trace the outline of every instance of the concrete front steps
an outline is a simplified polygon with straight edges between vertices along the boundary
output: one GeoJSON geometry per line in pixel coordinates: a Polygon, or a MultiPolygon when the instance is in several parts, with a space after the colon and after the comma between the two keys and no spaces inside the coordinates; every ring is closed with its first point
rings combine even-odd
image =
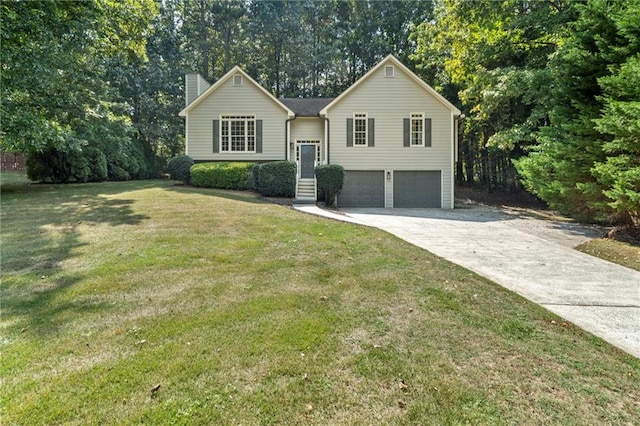
{"type": "Polygon", "coordinates": [[[313,178],[298,178],[296,189],[296,195],[295,202],[305,204],[315,204],[317,191],[316,184],[316,180],[313,178]]]}

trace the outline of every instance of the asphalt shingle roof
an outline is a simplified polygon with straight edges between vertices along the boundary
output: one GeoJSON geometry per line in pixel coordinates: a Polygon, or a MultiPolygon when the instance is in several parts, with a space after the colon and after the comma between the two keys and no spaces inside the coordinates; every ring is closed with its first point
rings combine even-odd
{"type": "Polygon", "coordinates": [[[323,108],[336,98],[284,98],[279,100],[288,108],[294,112],[296,116],[305,117],[316,117],[323,108]]]}

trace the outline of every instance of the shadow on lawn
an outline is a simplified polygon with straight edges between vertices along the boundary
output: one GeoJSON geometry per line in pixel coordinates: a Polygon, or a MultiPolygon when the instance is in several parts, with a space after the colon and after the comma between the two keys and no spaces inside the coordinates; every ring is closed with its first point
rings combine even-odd
{"type": "Polygon", "coordinates": [[[149,216],[134,213],[132,199],[109,197],[116,194],[144,188],[145,184],[106,183],[102,184],[62,185],[34,185],[12,186],[10,191],[2,191],[1,231],[2,239],[1,255],[2,263],[2,303],[3,317],[10,321],[14,318],[13,324],[19,329],[30,328],[46,334],[54,333],[61,325],[57,314],[76,310],[80,313],[89,310],[100,309],[100,305],[86,295],[80,295],[70,300],[66,298],[55,300],[87,276],[80,269],[62,269],[61,264],[75,257],[77,249],[91,243],[91,227],[103,224],[116,227],[123,226],[122,232],[127,232],[126,227],[139,224],[149,216]]]}
{"type": "Polygon", "coordinates": [[[231,190],[212,188],[205,188],[186,185],[180,183],[176,183],[172,185],[166,185],[163,189],[180,193],[194,193],[244,202],[254,204],[260,204],[271,203],[272,201],[261,196],[259,193],[248,190],[231,190]]]}

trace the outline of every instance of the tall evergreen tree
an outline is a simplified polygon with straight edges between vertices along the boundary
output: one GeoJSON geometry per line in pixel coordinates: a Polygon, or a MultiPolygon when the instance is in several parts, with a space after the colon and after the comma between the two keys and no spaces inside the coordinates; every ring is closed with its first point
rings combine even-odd
{"type": "Polygon", "coordinates": [[[627,80],[636,68],[633,59],[640,52],[639,29],[640,9],[638,0],[626,2],[612,2],[601,0],[591,0],[584,4],[573,4],[578,14],[569,37],[548,66],[552,83],[549,98],[549,123],[541,128],[537,136],[538,143],[533,152],[516,163],[527,188],[558,209],[582,219],[615,219],[615,213],[621,213],[629,219],[638,213],[629,213],[629,202],[637,198],[632,194],[637,192],[637,157],[640,150],[637,135],[633,129],[634,120],[629,118],[636,110],[634,95],[637,91],[627,80]]]}

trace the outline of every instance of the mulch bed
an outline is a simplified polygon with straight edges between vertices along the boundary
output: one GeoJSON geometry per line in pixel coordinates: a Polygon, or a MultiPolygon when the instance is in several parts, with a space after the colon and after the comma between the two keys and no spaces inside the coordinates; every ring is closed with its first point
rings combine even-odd
{"type": "Polygon", "coordinates": [[[531,208],[539,210],[548,210],[549,208],[546,203],[533,195],[523,191],[518,192],[494,191],[489,191],[485,189],[477,187],[456,186],[455,191],[455,195],[457,199],[468,200],[487,205],[496,206],[504,206],[526,208],[531,208]]]}

